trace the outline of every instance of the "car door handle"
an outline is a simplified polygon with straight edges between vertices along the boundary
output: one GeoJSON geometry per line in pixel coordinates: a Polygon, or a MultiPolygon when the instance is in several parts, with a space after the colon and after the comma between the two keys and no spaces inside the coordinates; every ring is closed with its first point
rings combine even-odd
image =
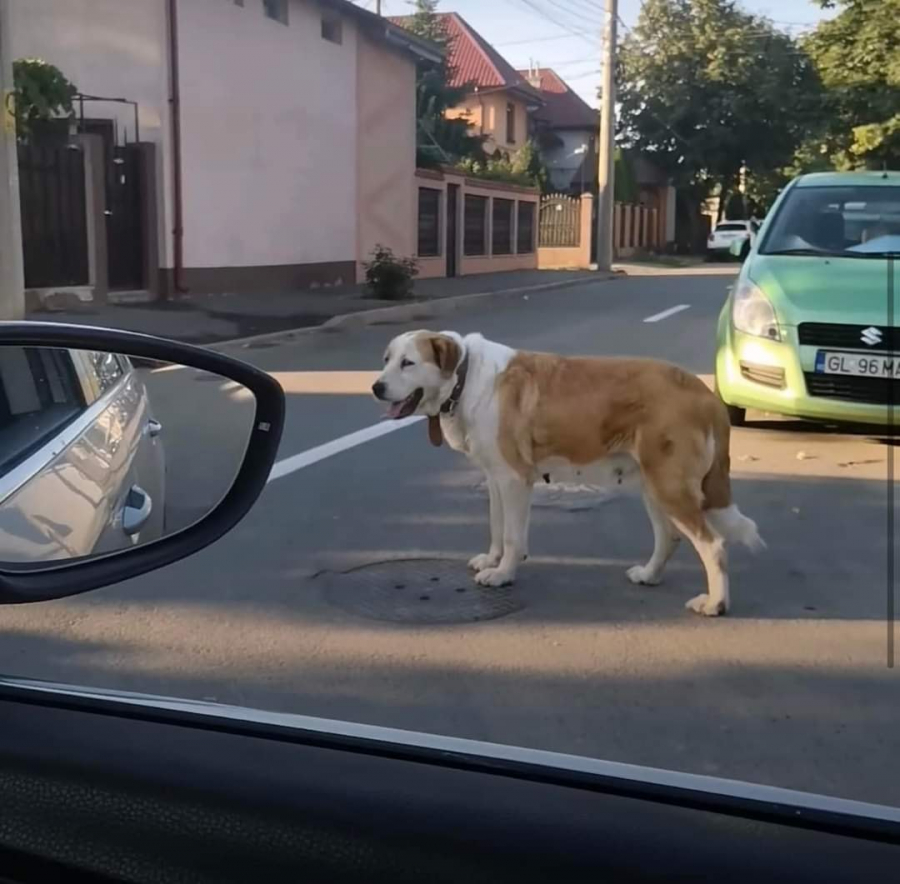
{"type": "Polygon", "coordinates": [[[155,438],[161,434],[163,428],[160,422],[154,419],[148,419],[146,427],[146,435],[151,438],[155,438]]]}
{"type": "Polygon", "coordinates": [[[129,491],[123,509],[123,518],[122,523],[124,532],[130,536],[137,533],[147,521],[152,511],[152,497],[138,485],[134,484],[129,491]]]}

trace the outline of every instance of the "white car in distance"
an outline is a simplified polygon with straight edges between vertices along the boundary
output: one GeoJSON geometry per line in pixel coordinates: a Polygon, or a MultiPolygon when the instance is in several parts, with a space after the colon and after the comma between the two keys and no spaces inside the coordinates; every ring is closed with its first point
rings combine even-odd
{"type": "Polygon", "coordinates": [[[751,220],[720,221],[709,235],[707,242],[707,258],[711,260],[723,257],[728,257],[734,254],[733,246],[736,240],[746,241],[748,251],[753,245],[760,226],[758,222],[751,220]]]}

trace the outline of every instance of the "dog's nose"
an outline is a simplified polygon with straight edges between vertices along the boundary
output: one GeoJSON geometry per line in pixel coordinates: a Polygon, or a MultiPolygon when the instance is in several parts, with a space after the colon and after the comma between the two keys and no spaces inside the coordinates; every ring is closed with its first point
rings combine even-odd
{"type": "Polygon", "coordinates": [[[385,385],[383,381],[376,381],[372,386],[372,390],[375,397],[381,400],[385,398],[385,385]]]}

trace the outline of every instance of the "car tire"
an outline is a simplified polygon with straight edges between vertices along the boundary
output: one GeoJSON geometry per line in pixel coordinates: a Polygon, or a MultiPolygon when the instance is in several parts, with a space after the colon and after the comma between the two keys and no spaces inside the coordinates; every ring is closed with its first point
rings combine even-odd
{"type": "Polygon", "coordinates": [[[717,381],[714,381],[714,391],[716,395],[725,407],[728,415],[731,426],[736,427],[742,427],[746,425],[746,418],[747,410],[741,407],[728,404],[722,398],[718,389],[717,381]]]}

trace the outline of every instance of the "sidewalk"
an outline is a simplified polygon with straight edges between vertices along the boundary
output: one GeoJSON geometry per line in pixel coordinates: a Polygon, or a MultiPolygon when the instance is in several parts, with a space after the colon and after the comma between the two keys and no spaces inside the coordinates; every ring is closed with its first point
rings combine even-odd
{"type": "Polygon", "coordinates": [[[27,320],[62,322],[116,328],[162,336],[190,343],[205,344],[320,325],[335,317],[381,308],[417,304],[460,296],[497,293],[598,279],[598,274],[591,271],[551,271],[530,270],[416,281],[413,300],[384,301],[366,297],[360,287],[298,292],[186,295],[175,300],[136,304],[84,305],[63,310],[41,310],[29,312],[27,320]]]}

